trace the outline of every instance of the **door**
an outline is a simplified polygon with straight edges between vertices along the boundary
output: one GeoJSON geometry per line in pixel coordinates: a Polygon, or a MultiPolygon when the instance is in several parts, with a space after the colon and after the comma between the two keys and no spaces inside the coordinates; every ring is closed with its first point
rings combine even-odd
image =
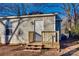
{"type": "Polygon", "coordinates": [[[44,29],[44,21],[40,20],[39,21],[35,21],[35,41],[41,41],[42,39],[41,33],[44,29]]]}

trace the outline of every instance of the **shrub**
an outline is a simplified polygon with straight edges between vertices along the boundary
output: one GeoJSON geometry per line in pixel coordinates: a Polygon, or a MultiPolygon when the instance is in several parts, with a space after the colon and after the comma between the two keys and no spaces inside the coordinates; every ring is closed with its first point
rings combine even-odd
{"type": "Polygon", "coordinates": [[[79,24],[75,24],[77,25],[71,29],[72,34],[77,34],[78,36],[79,32],[79,24]]]}

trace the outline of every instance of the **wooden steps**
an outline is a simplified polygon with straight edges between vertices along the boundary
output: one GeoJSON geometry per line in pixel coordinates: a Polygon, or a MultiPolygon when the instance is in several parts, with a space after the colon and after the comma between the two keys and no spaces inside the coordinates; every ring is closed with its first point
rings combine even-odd
{"type": "Polygon", "coordinates": [[[42,44],[38,42],[33,42],[35,43],[30,43],[26,46],[24,51],[35,52],[41,52],[42,48],[42,44]]]}

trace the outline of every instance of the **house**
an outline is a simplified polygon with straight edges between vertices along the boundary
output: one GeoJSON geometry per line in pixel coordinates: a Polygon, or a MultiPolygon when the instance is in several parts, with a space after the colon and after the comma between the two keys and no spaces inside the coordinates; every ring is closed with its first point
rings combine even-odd
{"type": "Polygon", "coordinates": [[[61,24],[61,33],[68,36],[69,34],[69,32],[67,31],[72,30],[69,28],[74,28],[75,24],[74,19],[74,17],[71,17],[71,21],[69,23],[69,16],[68,18],[67,16],[63,18],[61,24]]]}
{"type": "Polygon", "coordinates": [[[59,49],[59,41],[60,37],[61,25],[60,27],[61,23],[61,20],[57,19],[55,18],[57,18],[57,14],[35,14],[37,15],[32,15],[18,16],[12,16],[4,17],[0,17],[0,20],[3,22],[0,22],[0,38],[1,44],[7,44],[8,43],[13,45],[16,44],[28,44],[34,42],[41,42],[41,44],[43,44],[45,48],[49,48],[58,47],[59,49]]]}

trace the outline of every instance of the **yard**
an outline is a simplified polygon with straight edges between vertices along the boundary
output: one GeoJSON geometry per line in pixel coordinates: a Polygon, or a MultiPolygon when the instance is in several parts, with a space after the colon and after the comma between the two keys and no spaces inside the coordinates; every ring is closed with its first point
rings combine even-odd
{"type": "Polygon", "coordinates": [[[79,41],[77,40],[73,41],[75,40],[65,40],[67,41],[62,42],[64,43],[60,42],[62,45],[61,46],[61,50],[62,51],[58,52],[53,49],[42,49],[42,51],[40,52],[28,52],[23,50],[25,50],[24,46],[26,45],[19,45],[15,46],[17,45],[13,46],[7,45],[8,46],[4,45],[2,45],[4,46],[0,45],[0,56],[59,56],[57,55],[64,56],[70,56],[74,55],[79,56],[79,41]]]}
{"type": "Polygon", "coordinates": [[[45,55],[49,56],[47,55],[51,56],[52,55],[57,55],[57,53],[53,53],[55,52],[51,50],[53,49],[42,49],[42,52],[32,52],[22,51],[24,50],[24,46],[19,45],[17,46],[1,46],[0,49],[0,56],[43,56],[41,55],[47,56],[45,55]]]}

